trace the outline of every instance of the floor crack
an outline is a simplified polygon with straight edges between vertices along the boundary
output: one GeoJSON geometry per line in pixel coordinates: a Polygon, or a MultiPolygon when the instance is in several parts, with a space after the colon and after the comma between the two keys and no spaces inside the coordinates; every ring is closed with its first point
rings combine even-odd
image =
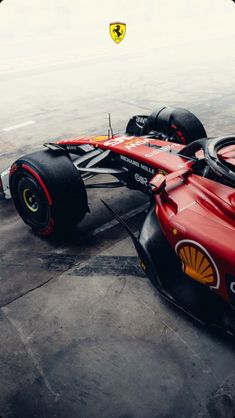
{"type": "Polygon", "coordinates": [[[39,358],[38,354],[34,353],[34,352],[28,343],[28,339],[26,335],[24,333],[22,329],[23,328],[18,327],[16,321],[11,318],[7,315],[7,308],[5,313],[4,311],[4,314],[6,318],[14,329],[15,329],[25,350],[32,362],[37,372],[41,378],[49,392],[52,394],[55,399],[56,402],[60,396],[60,394],[55,391],[52,387],[46,375],[45,374],[39,358]]]}
{"type": "Polygon", "coordinates": [[[27,294],[31,293],[36,290],[43,287],[44,286],[54,279],[56,278],[54,277],[50,277],[48,280],[34,287],[29,289],[16,297],[5,304],[1,305],[0,304],[0,309],[7,307],[7,306],[16,301],[27,295],[27,294]]]}

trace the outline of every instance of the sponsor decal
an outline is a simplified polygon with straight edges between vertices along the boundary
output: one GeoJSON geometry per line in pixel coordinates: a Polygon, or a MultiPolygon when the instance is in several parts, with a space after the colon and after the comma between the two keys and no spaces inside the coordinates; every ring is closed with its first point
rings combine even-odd
{"type": "Polygon", "coordinates": [[[125,148],[129,150],[130,150],[141,145],[143,145],[147,144],[151,141],[155,139],[153,138],[144,138],[138,139],[140,138],[136,138],[131,142],[127,142],[129,143],[125,144],[125,148]]]}
{"type": "Polygon", "coordinates": [[[143,156],[146,156],[144,157],[150,158],[157,155],[162,152],[166,152],[171,150],[171,146],[166,146],[156,149],[152,150],[154,151],[149,152],[143,156]]]}
{"type": "Polygon", "coordinates": [[[140,163],[139,162],[129,158],[125,156],[121,155],[120,157],[122,160],[127,162],[137,167],[140,167],[140,163]]]}
{"type": "Polygon", "coordinates": [[[140,139],[138,138],[134,137],[130,140],[126,140],[125,143],[125,145],[129,145],[135,143],[140,139]]]}
{"type": "Polygon", "coordinates": [[[137,116],[136,117],[136,122],[142,124],[144,124],[148,118],[149,117],[137,116]]]}
{"type": "Polygon", "coordinates": [[[108,136],[107,135],[103,135],[101,136],[93,137],[91,140],[91,142],[97,142],[107,140],[108,136]]]}
{"type": "Polygon", "coordinates": [[[143,128],[144,125],[148,118],[149,117],[140,116],[136,116],[136,120],[135,121],[136,125],[140,128],[143,128]]]}
{"type": "Polygon", "coordinates": [[[140,138],[132,136],[133,137],[127,136],[120,136],[122,137],[114,138],[109,140],[104,143],[105,146],[114,146],[118,145],[122,143],[125,143],[124,146],[126,149],[130,150],[141,145],[144,145],[149,144],[150,141],[154,141],[154,138],[144,137],[140,138]]]}
{"type": "Polygon", "coordinates": [[[142,185],[147,186],[148,181],[147,178],[143,177],[137,173],[136,172],[134,177],[136,181],[136,182],[140,183],[142,185]]]}
{"type": "Polygon", "coordinates": [[[220,284],[220,278],[218,270],[214,260],[206,249],[200,244],[194,241],[190,240],[183,240],[178,242],[175,248],[176,253],[182,261],[183,268],[183,272],[190,277],[195,280],[203,284],[210,286],[210,288],[218,289],[220,284]]]}
{"type": "Polygon", "coordinates": [[[114,22],[109,24],[109,29],[110,35],[113,41],[118,44],[124,39],[126,32],[126,24],[124,23],[118,22],[114,22]]]}
{"type": "Polygon", "coordinates": [[[155,174],[155,170],[152,168],[144,164],[132,159],[122,155],[119,157],[124,161],[128,163],[145,171],[154,175],[155,174]]]}
{"type": "Polygon", "coordinates": [[[229,297],[233,306],[235,307],[235,276],[234,276],[230,274],[226,274],[225,278],[226,280],[227,288],[229,297]]]}
{"type": "Polygon", "coordinates": [[[128,140],[130,140],[136,137],[132,136],[121,136],[121,137],[110,139],[103,144],[106,146],[115,146],[120,144],[128,140]]]}

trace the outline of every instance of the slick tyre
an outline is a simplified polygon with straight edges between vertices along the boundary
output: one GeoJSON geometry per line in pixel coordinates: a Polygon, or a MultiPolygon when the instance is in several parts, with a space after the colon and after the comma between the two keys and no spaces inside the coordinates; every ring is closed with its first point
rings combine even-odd
{"type": "Polygon", "coordinates": [[[164,107],[153,112],[148,118],[143,127],[141,135],[146,135],[152,131],[155,131],[163,134],[167,136],[167,140],[185,145],[186,145],[194,141],[194,140],[207,137],[205,129],[203,125],[200,121],[194,114],[187,110],[182,108],[176,108],[164,107]]]}
{"type": "Polygon", "coordinates": [[[50,151],[45,149],[22,157],[13,164],[10,171],[10,189],[13,201],[18,212],[25,223],[30,226],[35,233],[42,236],[49,236],[58,233],[64,232],[78,223],[82,220],[88,210],[87,195],[85,187],[80,175],[67,155],[50,151]]]}

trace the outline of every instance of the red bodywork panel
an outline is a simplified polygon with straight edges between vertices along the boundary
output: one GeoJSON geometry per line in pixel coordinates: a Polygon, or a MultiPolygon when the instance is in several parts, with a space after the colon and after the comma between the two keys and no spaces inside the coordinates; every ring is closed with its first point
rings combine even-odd
{"type": "MultiPolygon", "coordinates": [[[[87,144],[104,149],[109,149],[118,155],[122,155],[158,170],[161,174],[156,174],[150,183],[156,185],[155,193],[164,180],[164,187],[159,194],[155,194],[156,210],[162,229],[169,242],[181,259],[184,272],[194,279],[207,285],[231,304],[231,291],[235,294],[235,192],[233,188],[192,173],[190,169],[192,162],[175,154],[185,147],[183,145],[166,142],[147,137],[115,136],[112,140],[107,137],[96,137],[78,138],[60,141],[60,145],[72,145],[87,144]],[[226,279],[227,275],[234,278],[234,285],[229,290],[226,279]],[[150,147],[150,143],[162,149],[150,147]]],[[[235,147],[228,147],[223,150],[223,157],[232,164],[235,163],[235,147]]]]}
{"type": "Polygon", "coordinates": [[[88,144],[103,149],[108,149],[119,155],[123,155],[140,162],[157,169],[161,169],[167,172],[171,172],[180,169],[185,163],[185,159],[182,158],[169,152],[171,150],[176,152],[185,147],[181,145],[173,143],[166,143],[165,141],[153,139],[148,137],[132,137],[123,135],[119,137],[115,135],[113,139],[110,139],[106,136],[95,137],[77,138],[59,141],[58,144],[63,145],[77,145],[88,144]],[[159,149],[149,147],[149,143],[169,150],[166,153],[159,149]]]}

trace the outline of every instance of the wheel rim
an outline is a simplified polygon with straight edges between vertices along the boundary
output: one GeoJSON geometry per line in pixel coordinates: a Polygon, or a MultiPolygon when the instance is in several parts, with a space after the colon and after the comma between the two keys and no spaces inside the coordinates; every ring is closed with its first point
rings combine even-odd
{"type": "Polygon", "coordinates": [[[31,211],[35,213],[36,212],[37,212],[39,207],[39,203],[35,194],[32,190],[28,189],[24,189],[23,194],[23,199],[27,208],[31,211]]]}
{"type": "Polygon", "coordinates": [[[46,227],[50,218],[50,208],[44,192],[40,185],[35,178],[25,174],[21,176],[18,180],[17,188],[16,201],[17,208],[23,220],[33,228],[42,229],[46,227]]]}

